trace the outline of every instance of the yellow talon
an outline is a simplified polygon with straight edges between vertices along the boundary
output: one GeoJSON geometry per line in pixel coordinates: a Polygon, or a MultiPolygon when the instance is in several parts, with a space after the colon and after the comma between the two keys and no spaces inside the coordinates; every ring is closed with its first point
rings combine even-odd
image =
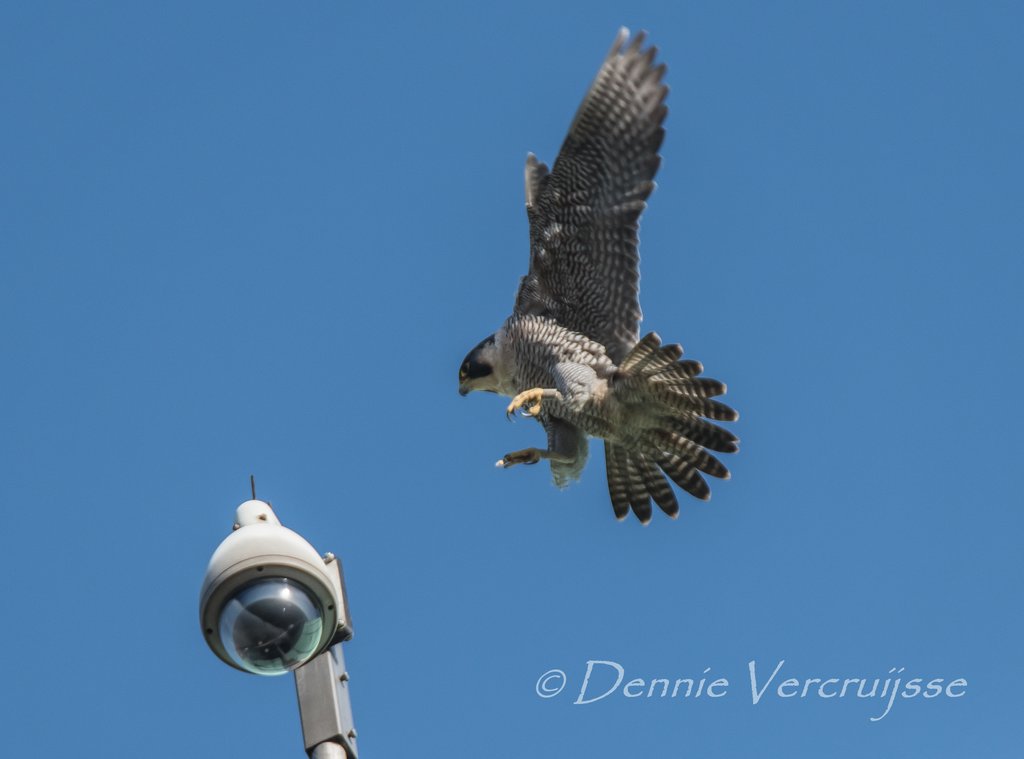
{"type": "Polygon", "coordinates": [[[522,392],[515,396],[507,408],[506,412],[507,416],[511,417],[517,409],[527,406],[526,413],[532,416],[539,414],[541,410],[541,403],[544,392],[542,388],[533,388],[522,392]]]}

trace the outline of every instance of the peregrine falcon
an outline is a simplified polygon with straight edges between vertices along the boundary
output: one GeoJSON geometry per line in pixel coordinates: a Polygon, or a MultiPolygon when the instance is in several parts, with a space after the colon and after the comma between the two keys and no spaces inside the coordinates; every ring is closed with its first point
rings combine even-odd
{"type": "Polygon", "coordinates": [[[651,499],[670,517],[678,516],[679,504],[664,475],[693,496],[706,501],[711,494],[702,474],[728,479],[728,469],[708,451],[737,452],[737,436],[710,421],[736,421],[737,412],[714,398],[726,392],[725,384],[703,376],[700,362],[683,359],[679,344],[664,345],[656,332],[639,338],[641,312],[638,300],[638,221],[654,186],[666,112],[665,64],[655,65],[656,47],[643,48],[643,32],[630,39],[628,30],[622,29],[578,110],[551,171],[531,153],[525,166],[525,189],[530,238],[530,267],[519,287],[511,317],[467,355],[458,373],[461,396],[478,389],[511,397],[506,413],[511,418],[517,410],[540,421],[547,434],[547,449],[530,448],[506,454],[496,465],[502,468],[548,460],[556,486],[563,487],[580,476],[588,456],[588,437],[603,438],[609,494],[616,518],[622,520],[631,510],[644,525],[652,519],[651,499]]]}

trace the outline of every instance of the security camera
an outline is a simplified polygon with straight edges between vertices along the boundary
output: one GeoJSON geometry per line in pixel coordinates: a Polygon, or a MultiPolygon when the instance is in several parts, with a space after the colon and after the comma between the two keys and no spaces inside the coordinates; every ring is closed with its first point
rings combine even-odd
{"type": "Polygon", "coordinates": [[[332,553],[321,555],[300,535],[282,526],[269,503],[253,499],[237,507],[234,531],[218,547],[211,558],[203,583],[200,598],[200,620],[206,641],[217,656],[233,667],[260,675],[280,675],[296,669],[329,647],[352,638],[340,565],[332,553]]]}

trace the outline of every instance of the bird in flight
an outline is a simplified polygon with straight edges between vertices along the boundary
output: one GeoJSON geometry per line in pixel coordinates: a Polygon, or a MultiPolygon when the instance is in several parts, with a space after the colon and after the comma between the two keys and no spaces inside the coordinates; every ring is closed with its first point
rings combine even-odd
{"type": "Polygon", "coordinates": [[[499,468],[548,460],[556,486],[562,487],[579,478],[588,457],[588,437],[603,438],[609,494],[616,519],[624,519],[631,510],[644,525],[652,519],[652,499],[670,518],[678,516],[679,504],[665,474],[681,489],[705,501],[711,494],[703,475],[728,479],[728,469],[708,451],[737,452],[738,438],[713,422],[737,420],[737,412],[714,398],[726,392],[725,384],[702,376],[702,364],[683,357],[679,344],[663,344],[656,332],[639,337],[641,314],[638,297],[638,221],[654,185],[667,110],[664,64],[655,65],[656,47],[643,47],[645,36],[622,29],[578,110],[551,171],[529,153],[524,173],[530,244],[530,271],[521,280],[512,313],[500,328],[470,351],[459,370],[459,392],[490,391],[512,398],[505,413],[511,418],[517,410],[540,421],[547,434],[547,447],[511,451],[496,463],[499,468]]]}

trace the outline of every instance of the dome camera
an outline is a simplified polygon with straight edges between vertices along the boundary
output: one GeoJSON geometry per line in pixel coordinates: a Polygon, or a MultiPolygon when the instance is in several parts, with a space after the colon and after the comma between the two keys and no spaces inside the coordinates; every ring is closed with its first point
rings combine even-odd
{"type": "Polygon", "coordinates": [[[218,547],[211,558],[202,587],[200,601],[200,621],[206,641],[217,656],[233,667],[256,674],[279,675],[298,668],[331,645],[351,638],[341,570],[337,560],[330,552],[322,557],[304,538],[282,526],[268,503],[254,499],[242,503],[237,509],[234,530],[218,547]]]}

